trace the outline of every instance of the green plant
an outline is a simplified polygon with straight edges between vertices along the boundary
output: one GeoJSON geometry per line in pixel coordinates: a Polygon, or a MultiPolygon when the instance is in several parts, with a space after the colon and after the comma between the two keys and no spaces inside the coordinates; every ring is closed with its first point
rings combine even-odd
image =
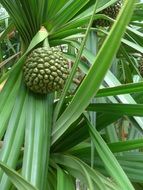
{"type": "Polygon", "coordinates": [[[0,46],[0,76],[1,76],[9,69],[10,69],[14,62],[15,62],[17,57],[19,53],[19,37],[17,32],[14,27],[15,26],[11,23],[11,19],[5,9],[0,5],[0,39],[1,37],[0,46]]]}
{"type": "MultiPolygon", "coordinates": [[[[142,178],[142,149],[143,141],[141,137],[143,119],[135,116],[143,116],[142,107],[142,100],[137,97],[132,93],[137,93],[141,97],[143,88],[142,82],[124,84],[123,77],[119,77],[118,70],[115,63],[122,63],[122,69],[129,68],[124,76],[124,79],[128,79],[131,72],[130,79],[134,79],[134,76],[138,74],[136,59],[136,53],[143,53],[142,43],[141,22],[139,22],[142,15],[143,3],[125,0],[122,8],[115,22],[112,18],[98,14],[101,10],[115,2],[115,0],[97,1],[82,0],[78,1],[73,0],[69,1],[63,0],[59,1],[53,0],[22,1],[18,0],[11,1],[7,0],[0,0],[0,2],[7,10],[21,38],[21,55],[19,59],[13,66],[10,71],[6,72],[0,79],[1,82],[6,79],[6,83],[0,95],[0,136],[2,144],[0,151],[0,190],[16,189],[25,190],[62,190],[67,189],[72,190],[76,189],[77,179],[80,180],[80,184],[91,190],[97,189],[128,190],[140,189],[143,183],[142,178]],[[70,74],[62,92],[58,93],[54,92],[42,95],[34,93],[27,89],[23,81],[23,75],[22,71],[26,58],[33,49],[43,46],[45,39],[51,47],[58,46],[65,50],[65,57],[69,59],[72,66],[70,74]],[[114,23],[111,29],[92,28],[91,26],[94,19],[98,19],[103,17],[114,23]],[[86,75],[75,90],[70,96],[68,91],[73,82],[74,77],[78,68],[86,75]],[[129,127],[128,125],[132,126],[125,136],[125,132],[129,127]],[[139,136],[139,139],[133,139],[133,135],[139,136]],[[126,126],[121,124],[126,121],[126,126]],[[99,51],[95,53],[95,48],[99,51]]],[[[7,29],[0,39],[2,39],[8,31],[7,29]]]]}

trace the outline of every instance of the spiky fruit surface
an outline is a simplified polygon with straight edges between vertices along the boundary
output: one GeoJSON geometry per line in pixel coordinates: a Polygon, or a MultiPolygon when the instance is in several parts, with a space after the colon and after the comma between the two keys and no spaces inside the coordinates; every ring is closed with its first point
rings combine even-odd
{"type": "MultiPolygon", "coordinates": [[[[100,12],[99,13],[99,14],[103,14],[109,16],[109,17],[114,19],[116,18],[118,14],[120,9],[121,9],[122,1],[123,0],[118,0],[117,2],[110,6],[100,12]]],[[[104,27],[109,26],[110,26],[111,22],[107,20],[103,19],[98,19],[93,22],[93,27],[100,26],[104,27]]]]}
{"type": "Polygon", "coordinates": [[[143,57],[141,57],[140,62],[139,70],[142,77],[143,77],[143,57]]]}
{"type": "Polygon", "coordinates": [[[25,83],[29,89],[36,93],[44,94],[50,92],[57,91],[62,89],[69,74],[69,68],[67,59],[64,58],[61,52],[56,48],[52,48],[43,47],[33,50],[32,52],[28,57],[24,65],[23,70],[23,74],[25,83]]]}

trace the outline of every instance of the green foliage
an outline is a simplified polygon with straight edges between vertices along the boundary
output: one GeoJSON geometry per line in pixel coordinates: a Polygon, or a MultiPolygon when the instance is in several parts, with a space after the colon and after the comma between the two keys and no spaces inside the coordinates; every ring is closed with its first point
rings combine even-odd
{"type": "MultiPolygon", "coordinates": [[[[0,162],[0,190],[13,190],[17,189],[24,190],[59,190],[63,189],[76,190],[78,185],[83,190],[82,186],[87,189],[108,190],[137,190],[142,188],[143,182],[142,178],[143,172],[142,133],[143,119],[135,116],[142,116],[142,99],[137,98],[142,96],[142,78],[138,72],[139,60],[143,53],[142,42],[142,17],[143,3],[137,3],[133,0],[125,0],[122,8],[116,20],[97,13],[116,2],[115,0],[97,1],[82,0],[78,1],[72,0],[68,1],[46,0],[29,1],[15,0],[11,1],[7,0],[0,0],[0,2],[9,14],[9,20],[7,28],[4,28],[0,38],[0,42],[4,43],[4,41],[9,33],[15,28],[20,38],[17,43],[21,52],[14,65],[0,78],[0,82],[7,80],[0,94],[0,162]],[[44,95],[35,94],[28,90],[24,84],[22,70],[27,56],[33,49],[43,46],[44,39],[48,40],[50,46],[60,46],[64,53],[65,57],[69,59],[71,70],[69,77],[62,92],[49,93],[44,95]],[[112,27],[102,28],[93,28],[92,23],[94,19],[104,18],[113,23],[112,27]],[[76,81],[74,89],[73,86],[73,81],[76,81]]],[[[10,56],[14,56],[18,52],[13,51],[10,56]]],[[[5,48],[3,51],[6,54],[5,48]]]]}

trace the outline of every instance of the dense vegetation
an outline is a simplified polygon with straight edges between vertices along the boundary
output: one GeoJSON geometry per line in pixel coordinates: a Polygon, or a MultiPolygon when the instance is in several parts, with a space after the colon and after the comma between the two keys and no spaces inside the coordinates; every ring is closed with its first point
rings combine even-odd
{"type": "Polygon", "coordinates": [[[143,89],[142,74],[140,70],[142,64],[143,46],[143,2],[132,0],[124,0],[116,20],[106,15],[101,11],[114,4],[117,0],[82,0],[78,1],[74,0],[15,0],[11,1],[7,0],[0,0],[0,81],[2,89],[0,93],[0,175],[0,190],[73,190],[77,189],[82,190],[139,190],[143,189],[143,140],[142,136],[143,124],[143,89]],[[70,73],[62,90],[58,91],[50,92],[46,94],[37,94],[28,89],[24,82],[23,75],[23,66],[30,53],[35,49],[43,46],[54,47],[58,47],[63,53],[64,59],[68,59],[70,73]],[[109,26],[101,26],[94,24],[99,19],[108,21],[109,26]]]}

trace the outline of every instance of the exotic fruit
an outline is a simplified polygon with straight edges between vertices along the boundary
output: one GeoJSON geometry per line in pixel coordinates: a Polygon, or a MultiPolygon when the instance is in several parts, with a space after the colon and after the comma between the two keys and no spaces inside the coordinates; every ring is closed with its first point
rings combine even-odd
{"type": "Polygon", "coordinates": [[[32,52],[28,57],[24,65],[23,70],[23,74],[25,83],[29,89],[36,93],[44,94],[50,92],[57,91],[62,89],[69,74],[69,68],[67,59],[65,59],[59,49],[55,48],[42,47],[34,50],[32,52]]]}
{"type": "MultiPolygon", "coordinates": [[[[99,14],[103,14],[113,19],[115,19],[117,16],[121,8],[122,4],[122,0],[118,0],[118,1],[105,9],[100,12],[99,13],[99,14]]],[[[111,22],[107,20],[103,19],[98,19],[94,21],[93,22],[93,27],[100,26],[104,27],[112,25],[111,24],[111,22]]]]}
{"type": "Polygon", "coordinates": [[[141,57],[140,62],[139,70],[142,77],[143,77],[143,57],[141,57]]]}

